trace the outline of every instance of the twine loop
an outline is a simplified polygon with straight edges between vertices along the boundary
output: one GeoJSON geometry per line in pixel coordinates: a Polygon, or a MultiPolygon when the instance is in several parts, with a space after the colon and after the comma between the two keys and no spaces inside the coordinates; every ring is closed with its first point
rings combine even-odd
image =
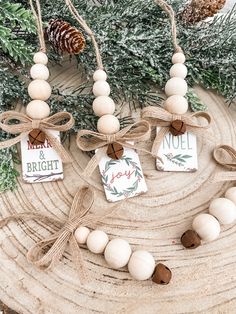
{"type": "Polygon", "coordinates": [[[230,171],[220,171],[215,174],[213,180],[214,182],[227,181],[232,181],[236,180],[236,150],[232,147],[228,145],[218,145],[213,151],[213,157],[217,164],[229,170],[230,171]]]}

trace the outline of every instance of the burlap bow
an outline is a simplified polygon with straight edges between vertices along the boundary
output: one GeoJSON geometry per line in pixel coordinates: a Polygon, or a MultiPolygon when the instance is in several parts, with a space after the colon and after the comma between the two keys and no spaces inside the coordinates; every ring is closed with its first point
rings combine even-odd
{"type": "Polygon", "coordinates": [[[179,115],[173,114],[164,109],[160,107],[149,106],[143,109],[142,114],[142,118],[146,120],[153,126],[160,126],[161,128],[158,133],[154,141],[152,148],[152,152],[153,154],[157,153],[162,142],[165,136],[169,131],[172,122],[176,120],[181,120],[186,125],[186,129],[188,132],[192,132],[198,135],[207,137],[210,141],[214,141],[213,137],[210,133],[205,130],[209,128],[211,122],[211,118],[209,114],[205,112],[198,112],[190,114],[183,115],[179,115]],[[208,124],[202,125],[198,122],[198,118],[205,118],[207,123],[208,124]]]}
{"type": "Polygon", "coordinates": [[[58,227],[58,231],[37,243],[28,251],[27,256],[28,261],[34,264],[38,269],[45,270],[52,269],[59,261],[62,257],[68,243],[69,245],[73,260],[79,272],[81,282],[85,282],[88,278],[88,275],[80,248],[74,236],[74,232],[78,226],[89,226],[109,215],[117,206],[107,213],[103,215],[89,214],[88,213],[94,201],[94,194],[90,187],[84,186],[77,192],[74,198],[68,218],[64,222],[54,217],[48,216],[43,214],[30,212],[14,214],[0,221],[0,228],[1,228],[11,221],[18,220],[27,220],[32,219],[37,221],[41,221],[47,224],[53,224],[58,227]]]}
{"type": "Polygon", "coordinates": [[[39,129],[44,132],[46,137],[54,149],[65,163],[72,162],[72,159],[63,146],[55,137],[51,135],[50,130],[65,131],[69,130],[74,124],[74,119],[70,113],[66,112],[60,112],[48,117],[41,120],[36,120],[32,119],[25,114],[14,111],[8,111],[0,114],[0,128],[6,132],[13,134],[20,134],[14,138],[1,142],[0,143],[0,149],[9,147],[19,142],[24,138],[34,129],[39,129]],[[62,124],[58,124],[65,120],[69,120],[62,124]]]}
{"type": "Polygon", "coordinates": [[[144,149],[137,146],[137,142],[147,141],[150,137],[150,131],[151,133],[149,122],[142,120],[126,127],[121,130],[115,134],[109,135],[91,131],[87,130],[82,130],[78,132],[77,137],[77,144],[80,149],[84,151],[91,151],[96,150],[95,155],[91,159],[86,167],[84,171],[84,176],[91,176],[96,167],[106,151],[108,144],[113,143],[119,143],[124,147],[136,149],[150,154],[150,152],[144,149]]]}
{"type": "Polygon", "coordinates": [[[216,173],[213,180],[214,182],[227,181],[231,181],[236,180],[236,150],[230,146],[228,145],[220,145],[214,149],[213,152],[213,157],[217,163],[225,168],[229,169],[231,171],[221,171],[216,173]]]}

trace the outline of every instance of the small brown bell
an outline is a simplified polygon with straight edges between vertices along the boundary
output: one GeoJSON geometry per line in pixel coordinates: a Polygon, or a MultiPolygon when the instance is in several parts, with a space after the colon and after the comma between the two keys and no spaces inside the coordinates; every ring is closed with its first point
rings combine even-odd
{"type": "Polygon", "coordinates": [[[153,274],[152,281],[158,284],[165,285],[167,285],[170,281],[172,277],[172,275],[171,271],[168,267],[161,263],[158,263],[156,266],[156,267],[153,274]]]}
{"type": "Polygon", "coordinates": [[[181,237],[181,242],[184,247],[189,249],[193,249],[196,248],[201,245],[201,239],[197,233],[195,231],[191,230],[187,230],[186,233],[185,231],[181,237]]]}
{"type": "Polygon", "coordinates": [[[29,140],[32,145],[40,145],[44,144],[46,137],[44,132],[39,129],[33,129],[29,134],[29,140]]]}
{"type": "Polygon", "coordinates": [[[181,120],[176,120],[172,121],[171,125],[169,131],[170,129],[171,134],[174,136],[178,136],[183,135],[186,131],[186,124],[181,120]]]}
{"type": "Polygon", "coordinates": [[[112,143],[108,145],[107,152],[107,156],[115,160],[116,160],[120,159],[123,155],[124,149],[122,145],[118,143],[112,143]]]}

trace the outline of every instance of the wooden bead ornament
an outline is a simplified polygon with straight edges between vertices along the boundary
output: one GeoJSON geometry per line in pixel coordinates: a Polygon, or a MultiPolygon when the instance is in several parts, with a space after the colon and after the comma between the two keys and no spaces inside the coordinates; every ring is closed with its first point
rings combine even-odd
{"type": "Polygon", "coordinates": [[[120,124],[118,118],[113,115],[108,114],[106,115],[102,115],[104,116],[100,117],[97,123],[97,126],[98,132],[106,134],[112,134],[117,133],[120,129],[120,124]]]}
{"type": "Polygon", "coordinates": [[[107,79],[107,75],[105,71],[101,69],[99,69],[95,71],[93,75],[93,80],[96,81],[101,81],[99,80],[106,81],[107,79]]]}
{"type": "Polygon", "coordinates": [[[165,86],[165,92],[167,96],[178,95],[185,96],[186,92],[187,94],[187,88],[188,90],[187,84],[185,80],[179,77],[171,77],[167,82],[165,86]]]}
{"type": "Polygon", "coordinates": [[[171,113],[179,115],[185,114],[187,112],[188,108],[188,102],[186,98],[180,95],[173,95],[169,97],[168,97],[164,103],[164,108],[171,113]]]}
{"type": "Polygon", "coordinates": [[[31,67],[30,72],[30,74],[32,79],[47,80],[48,80],[49,76],[49,71],[47,67],[43,64],[35,64],[31,67]]]}
{"type": "Polygon", "coordinates": [[[45,101],[49,99],[51,95],[52,90],[50,85],[49,84],[49,83],[44,80],[35,79],[37,80],[33,80],[28,86],[28,93],[30,97],[31,98],[35,100],[40,100],[45,101]]]}
{"type": "Polygon", "coordinates": [[[87,240],[87,246],[90,251],[94,253],[99,254],[103,253],[107,244],[109,240],[109,239],[106,233],[100,230],[94,230],[88,235],[87,240]]]}
{"type": "Polygon", "coordinates": [[[236,206],[236,187],[232,187],[228,189],[225,194],[225,198],[226,198],[232,201],[236,206]]]}
{"type": "Polygon", "coordinates": [[[118,269],[123,267],[127,265],[130,258],[131,254],[132,253],[131,248],[128,242],[122,239],[117,238],[110,241],[107,245],[105,249],[104,256],[106,261],[109,266],[115,269],[118,269]]]}
{"type": "Polygon", "coordinates": [[[45,101],[39,100],[33,100],[27,105],[26,110],[26,114],[33,119],[42,119],[48,117],[50,114],[50,110],[49,106],[45,101]]]}
{"type": "Polygon", "coordinates": [[[93,86],[93,93],[96,97],[101,96],[109,96],[110,92],[110,87],[108,83],[106,81],[102,80],[99,80],[95,82],[93,86]]]}
{"type": "Polygon", "coordinates": [[[203,241],[212,241],[218,238],[218,237],[220,233],[220,225],[217,219],[213,216],[209,214],[200,214],[194,218],[192,225],[193,230],[198,234],[203,241]]]}
{"type": "Polygon", "coordinates": [[[100,117],[104,115],[108,114],[112,115],[115,111],[115,104],[113,100],[110,97],[106,96],[98,96],[93,102],[93,110],[96,115],[100,117]]]}
{"type": "Polygon", "coordinates": [[[215,198],[211,203],[209,209],[209,213],[215,217],[216,217],[218,221],[222,224],[229,224],[233,223],[236,219],[236,207],[234,203],[230,200],[226,198],[215,198]]]}
{"type": "Polygon", "coordinates": [[[43,52],[40,51],[40,52],[35,53],[33,57],[33,60],[35,64],[41,64],[46,65],[48,63],[48,59],[47,55],[43,52]]]}
{"type": "Polygon", "coordinates": [[[183,79],[185,79],[187,75],[187,68],[184,64],[180,63],[177,63],[173,65],[170,70],[170,77],[179,77],[183,79]]]}
{"type": "Polygon", "coordinates": [[[143,250],[139,250],[134,252],[133,252],[130,258],[128,265],[128,269],[130,274],[134,279],[139,280],[145,280],[149,279],[152,275],[154,271],[155,267],[155,261],[153,257],[149,252],[143,250]]]}
{"type": "Polygon", "coordinates": [[[174,53],[174,55],[172,57],[172,62],[173,64],[182,63],[182,64],[184,63],[186,59],[184,54],[181,52],[176,52],[178,53],[174,53]]]}
{"type": "Polygon", "coordinates": [[[87,240],[88,236],[90,232],[89,228],[82,226],[79,227],[75,230],[74,235],[76,239],[79,244],[85,244],[87,240]]]}

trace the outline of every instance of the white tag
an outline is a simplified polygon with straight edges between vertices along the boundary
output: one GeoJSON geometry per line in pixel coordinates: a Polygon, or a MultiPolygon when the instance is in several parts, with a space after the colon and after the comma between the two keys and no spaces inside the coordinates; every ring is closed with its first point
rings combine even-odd
{"type": "MultiPolygon", "coordinates": [[[[22,176],[24,181],[28,183],[33,183],[50,181],[54,181],[63,179],[63,167],[61,159],[55,151],[50,144],[46,138],[44,145],[32,145],[29,141],[28,136],[21,141],[22,170],[22,176]]],[[[49,130],[50,133],[60,141],[60,131],[49,130]]]]}
{"type": "Polygon", "coordinates": [[[115,202],[123,199],[132,197],[146,192],[147,188],[143,173],[141,167],[139,157],[135,150],[128,148],[124,148],[124,152],[122,157],[118,160],[114,160],[109,157],[105,153],[100,162],[99,167],[106,196],[107,200],[111,202],[115,202]]]}
{"type": "MultiPolygon", "coordinates": [[[[174,136],[169,132],[165,137],[160,146],[157,156],[161,158],[161,162],[158,158],[156,161],[156,168],[161,171],[194,172],[198,170],[197,146],[196,135],[188,132],[180,136],[174,136]]],[[[157,134],[159,130],[157,127],[157,134]]]]}

